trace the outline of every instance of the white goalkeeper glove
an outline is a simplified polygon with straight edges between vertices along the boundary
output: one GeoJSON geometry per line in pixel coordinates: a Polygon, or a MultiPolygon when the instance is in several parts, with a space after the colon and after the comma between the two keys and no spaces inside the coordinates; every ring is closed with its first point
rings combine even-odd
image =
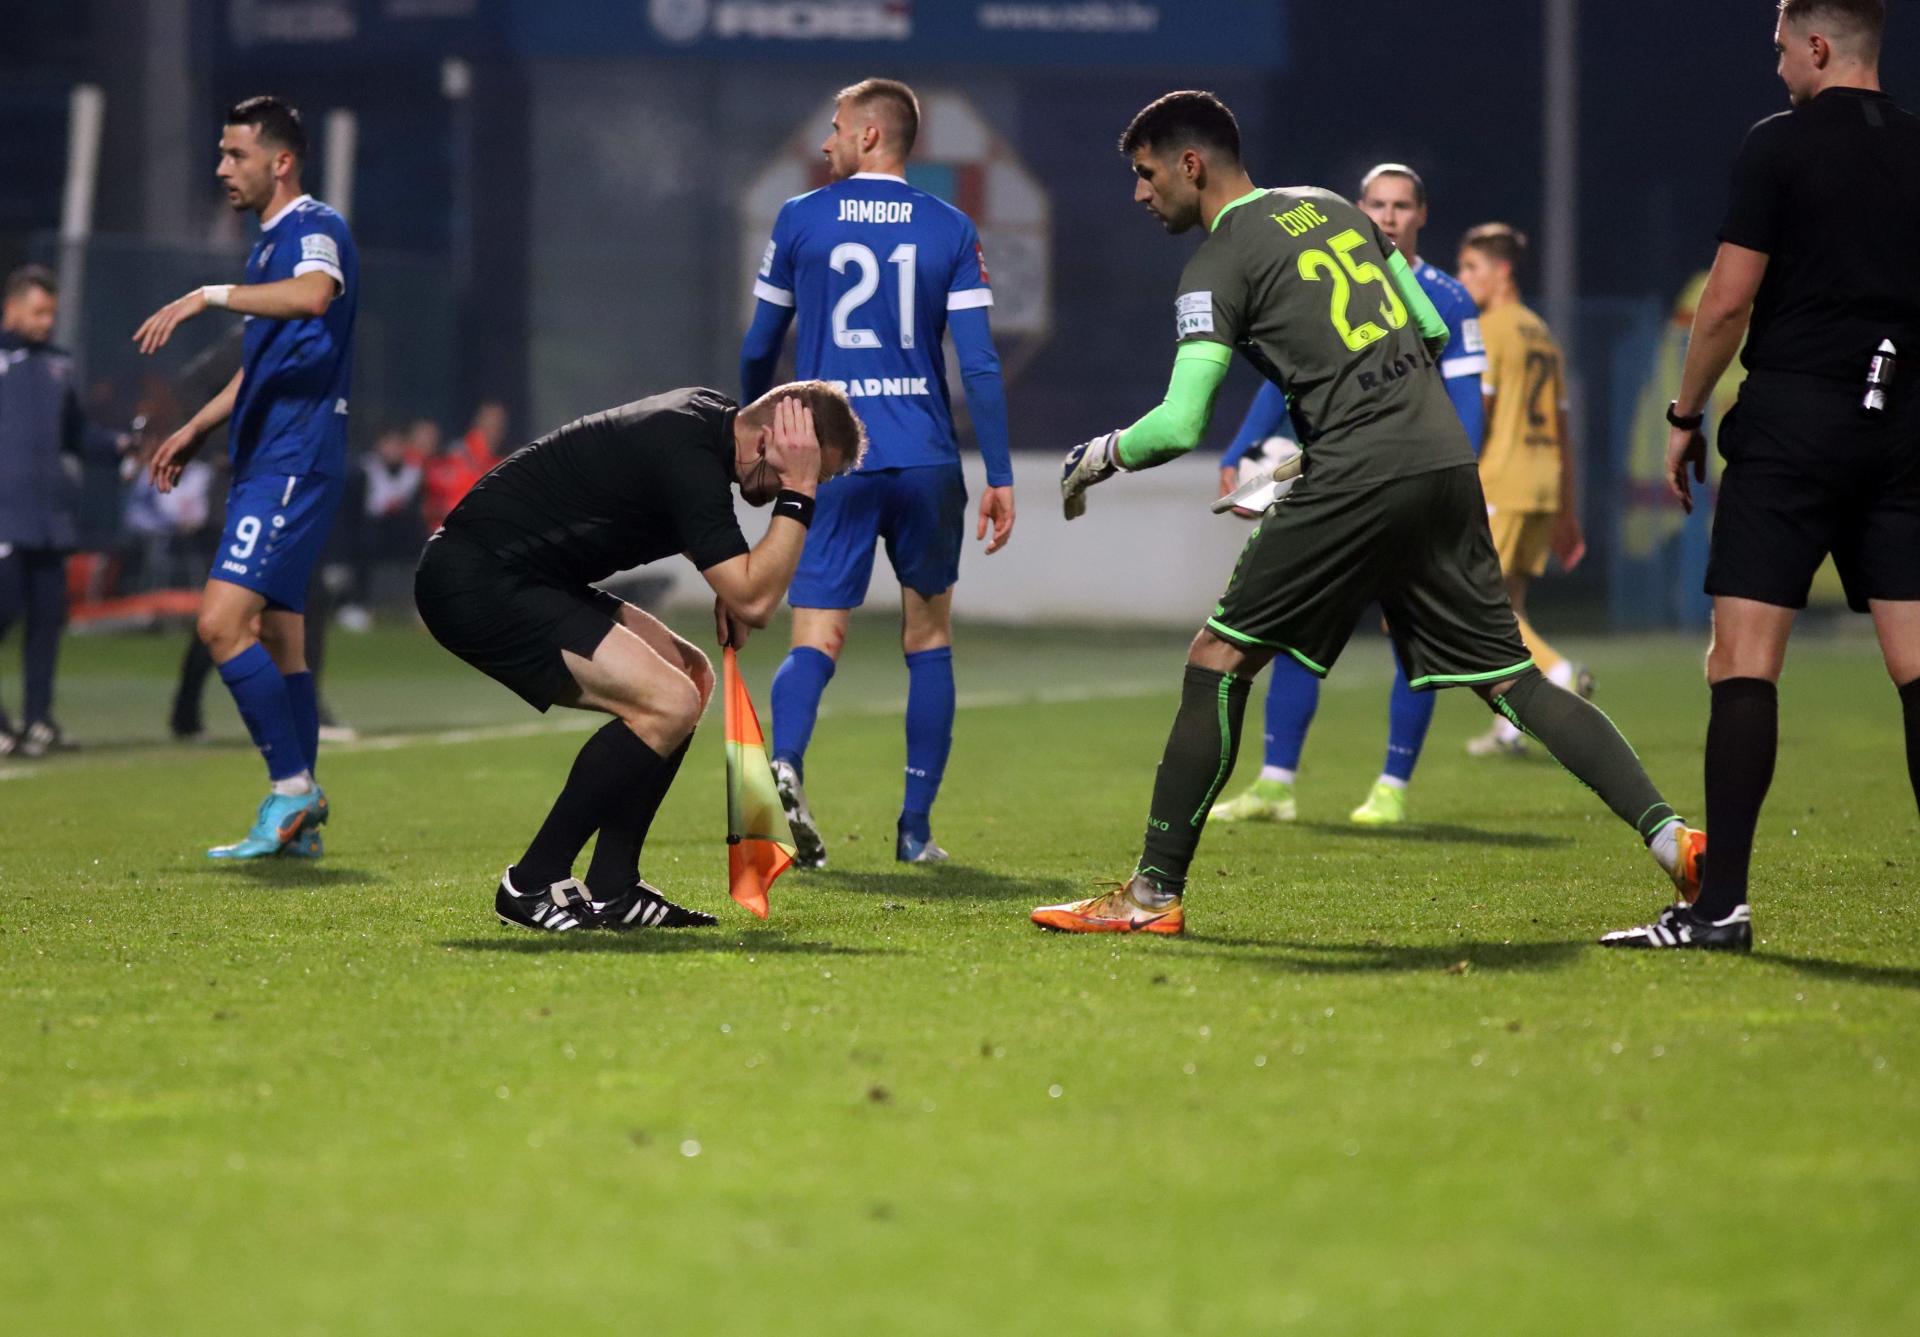
{"type": "Polygon", "coordinates": [[[1061,487],[1065,519],[1073,520],[1086,512],[1085,493],[1087,489],[1122,470],[1118,460],[1119,431],[1115,431],[1070,448],[1063,461],[1061,487]]]}

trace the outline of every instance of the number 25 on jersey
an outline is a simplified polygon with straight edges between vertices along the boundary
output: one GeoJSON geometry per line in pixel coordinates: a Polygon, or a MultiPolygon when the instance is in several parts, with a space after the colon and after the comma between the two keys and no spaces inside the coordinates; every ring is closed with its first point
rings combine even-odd
{"type": "Polygon", "coordinates": [[[1349,350],[1358,351],[1385,337],[1389,329],[1400,329],[1407,324],[1408,312],[1385,272],[1372,261],[1355,261],[1352,252],[1366,241],[1357,229],[1348,229],[1328,238],[1328,250],[1308,249],[1299,254],[1297,265],[1301,278],[1318,283],[1323,275],[1331,280],[1330,309],[1332,324],[1349,350]],[[1386,297],[1375,309],[1387,328],[1369,318],[1353,323],[1350,310],[1354,287],[1377,283],[1386,297]]]}

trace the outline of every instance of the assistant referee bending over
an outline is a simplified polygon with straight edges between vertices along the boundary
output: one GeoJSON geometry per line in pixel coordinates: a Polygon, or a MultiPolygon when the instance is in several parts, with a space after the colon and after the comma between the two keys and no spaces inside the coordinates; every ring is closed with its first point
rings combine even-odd
{"type": "Polygon", "coordinates": [[[1713,695],[1705,758],[1706,816],[1712,846],[1698,903],[1671,907],[1654,923],[1608,936],[1611,946],[1749,948],[1748,866],[1757,817],[1772,777],[1779,729],[1776,687],[1795,617],[1825,556],[1834,556],[1851,609],[1871,613],[1889,672],[1900,689],[1909,772],[1920,799],[1920,122],[1880,90],[1878,67],[1886,0],[1781,0],[1774,46],[1793,108],[1753,126],[1739,156],[1717,256],[1696,316],[1679,396],[1669,410],[1668,486],[1691,509],[1689,477],[1704,479],[1703,409],[1745,333],[1747,376],[1718,445],[1726,464],[1713,525],[1706,591],[1714,597],[1714,633],[1706,667],[1713,695]]]}

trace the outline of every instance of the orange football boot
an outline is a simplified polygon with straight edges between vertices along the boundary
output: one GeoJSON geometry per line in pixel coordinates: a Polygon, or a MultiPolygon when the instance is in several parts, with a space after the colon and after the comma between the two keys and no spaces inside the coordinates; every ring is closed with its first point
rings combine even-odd
{"type": "Polygon", "coordinates": [[[1184,914],[1180,896],[1159,907],[1142,906],[1130,893],[1132,882],[1101,895],[1075,902],[1039,907],[1031,912],[1033,923],[1050,930],[1079,933],[1123,933],[1142,932],[1166,935],[1178,935],[1184,932],[1184,914]]]}
{"type": "Polygon", "coordinates": [[[1707,837],[1705,832],[1688,827],[1682,824],[1677,839],[1678,857],[1675,867],[1670,873],[1679,899],[1689,905],[1696,903],[1700,895],[1705,868],[1707,837]]]}

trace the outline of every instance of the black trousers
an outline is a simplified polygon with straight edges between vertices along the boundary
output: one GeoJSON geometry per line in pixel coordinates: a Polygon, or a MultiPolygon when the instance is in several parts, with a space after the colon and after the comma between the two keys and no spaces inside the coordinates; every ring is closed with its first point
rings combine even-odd
{"type": "MultiPolygon", "coordinates": [[[[66,553],[58,550],[14,547],[0,561],[0,641],[16,621],[24,620],[23,660],[24,692],[21,727],[51,722],[54,684],[60,638],[67,620],[66,553]]],[[[0,723],[5,721],[4,711],[0,709],[0,723]]]]}

